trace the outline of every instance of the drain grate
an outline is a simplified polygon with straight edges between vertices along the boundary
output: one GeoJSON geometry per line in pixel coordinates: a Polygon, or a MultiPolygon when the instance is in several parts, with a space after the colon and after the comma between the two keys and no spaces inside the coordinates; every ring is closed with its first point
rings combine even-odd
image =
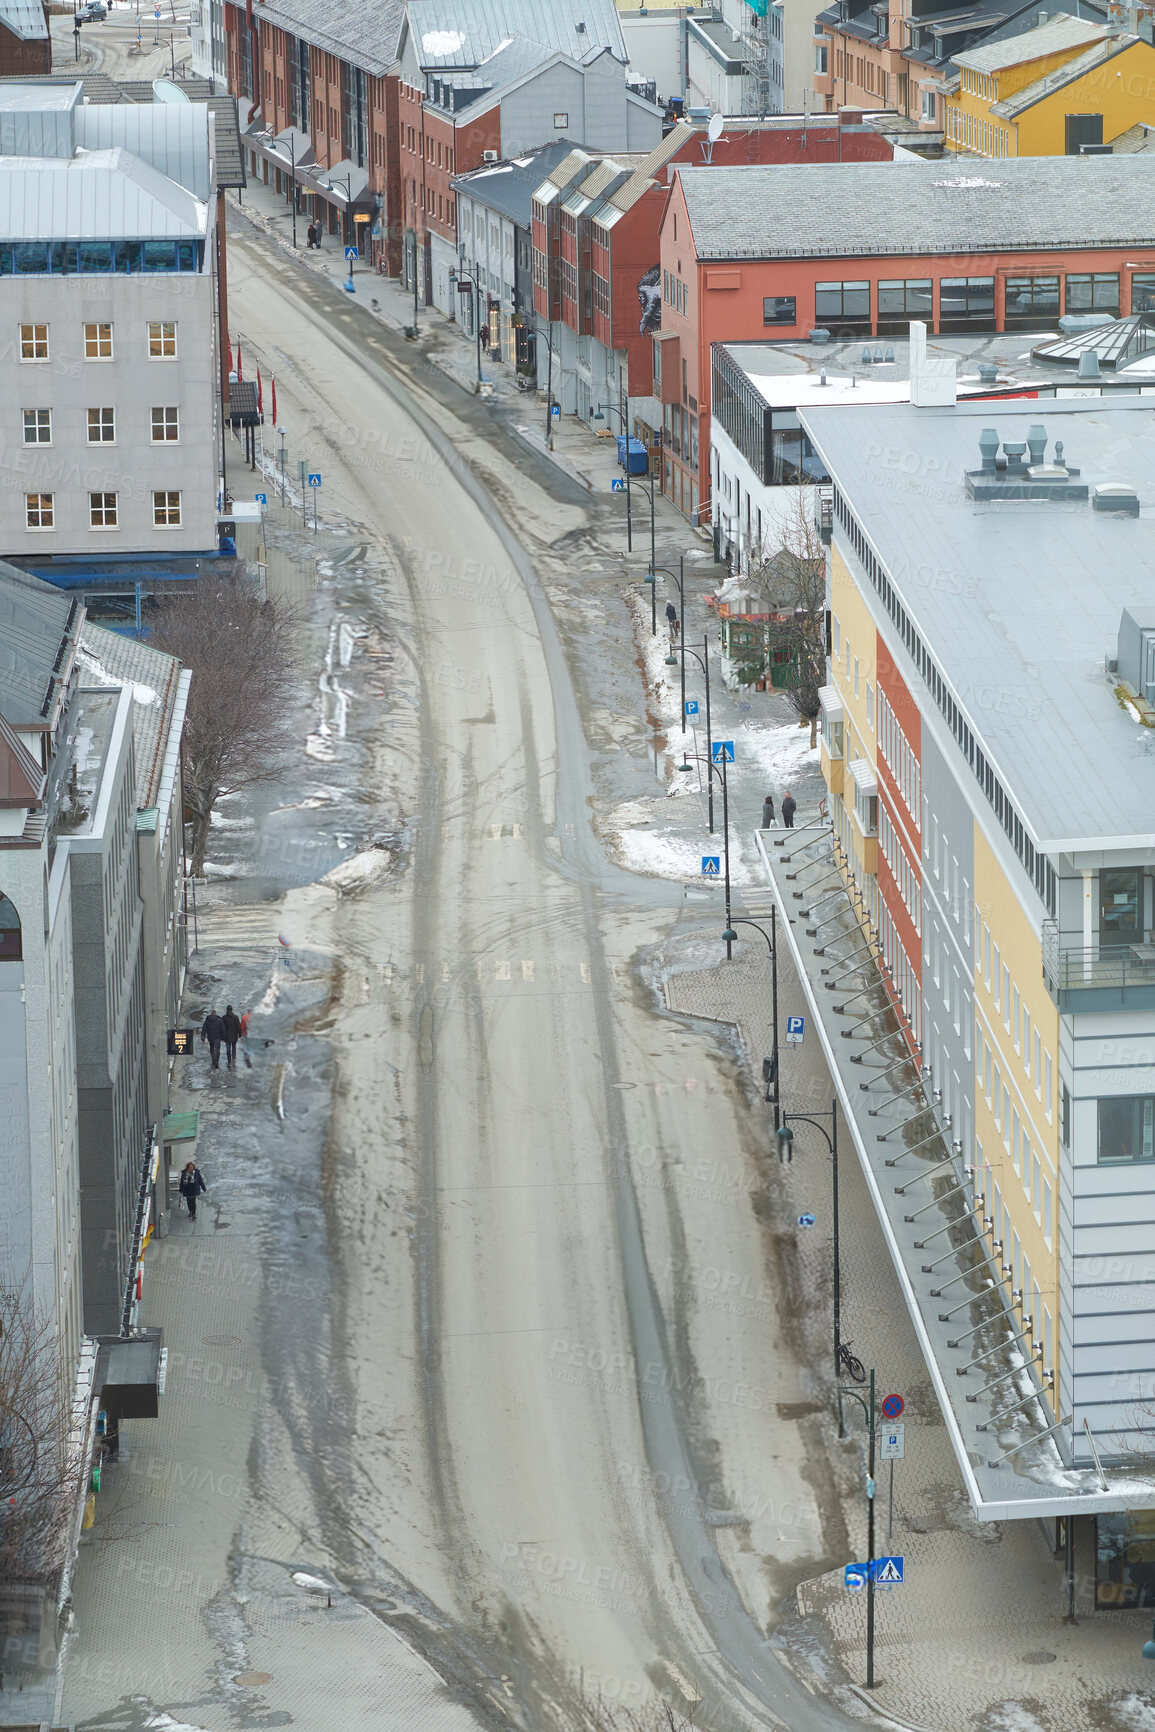
{"type": "Polygon", "coordinates": [[[1021,1662],[1030,1665],[1045,1665],[1057,1661],[1057,1655],[1053,1652],[1042,1650],[1028,1652],[1021,1656],[1021,1662]]]}
{"type": "Polygon", "coordinates": [[[229,1334],[208,1335],[202,1338],[203,1344],[214,1346],[225,1346],[240,1345],[242,1337],[229,1334]]]}
{"type": "Polygon", "coordinates": [[[265,1672],[251,1671],[236,1675],[234,1681],[237,1685],[248,1688],[262,1686],[272,1681],[273,1674],[265,1672]]]}

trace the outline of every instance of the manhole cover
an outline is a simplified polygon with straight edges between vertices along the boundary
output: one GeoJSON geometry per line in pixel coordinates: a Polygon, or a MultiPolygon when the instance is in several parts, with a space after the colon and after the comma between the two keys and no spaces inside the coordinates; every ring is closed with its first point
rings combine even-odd
{"type": "Polygon", "coordinates": [[[202,1337],[203,1344],[215,1346],[230,1346],[240,1344],[242,1338],[235,1335],[221,1334],[202,1337]]]}
{"type": "Polygon", "coordinates": [[[239,1674],[235,1676],[234,1681],[237,1685],[244,1687],[255,1687],[267,1684],[272,1681],[272,1673],[252,1671],[239,1674]]]}
{"type": "Polygon", "coordinates": [[[1056,1661],[1057,1657],[1055,1653],[1043,1650],[1029,1652],[1021,1656],[1022,1663],[1030,1665],[1045,1665],[1056,1661]]]}

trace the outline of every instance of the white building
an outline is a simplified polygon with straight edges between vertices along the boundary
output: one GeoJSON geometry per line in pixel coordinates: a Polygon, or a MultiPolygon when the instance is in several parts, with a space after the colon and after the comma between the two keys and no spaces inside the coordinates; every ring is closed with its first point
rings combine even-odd
{"type": "Polygon", "coordinates": [[[220,444],[217,306],[213,270],[216,211],[214,119],[206,103],[84,104],[81,86],[0,83],[0,321],[8,335],[0,349],[5,409],[0,412],[0,455],[10,479],[0,501],[0,554],[36,559],[81,555],[99,563],[127,553],[184,554],[214,550],[220,444]]]}

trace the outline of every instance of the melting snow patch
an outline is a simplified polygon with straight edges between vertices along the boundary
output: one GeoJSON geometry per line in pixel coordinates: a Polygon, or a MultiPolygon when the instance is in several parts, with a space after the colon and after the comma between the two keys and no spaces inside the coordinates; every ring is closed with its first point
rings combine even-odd
{"type": "Polygon", "coordinates": [[[426,54],[436,57],[446,56],[454,53],[465,44],[466,38],[464,32],[451,30],[433,30],[424,33],[422,37],[422,49],[426,54]]]}
{"type": "Polygon", "coordinates": [[[291,1578],[294,1583],[308,1591],[329,1594],[332,1590],[331,1585],[320,1578],[303,1571],[293,1571],[291,1578]]]}
{"type": "Polygon", "coordinates": [[[989,1732],[1044,1732],[1043,1728],[1035,1716],[1019,1703],[1007,1701],[996,1705],[991,1711],[989,1722],[989,1732]]]}
{"type": "Polygon", "coordinates": [[[143,1723],[148,1732],[204,1732],[204,1729],[176,1719],[165,1711],[150,1711],[143,1723]]]}
{"type": "Polygon", "coordinates": [[[951,179],[936,181],[932,184],[939,187],[951,189],[958,188],[999,188],[1003,183],[987,179],[980,176],[960,176],[951,179]]]}
{"type": "Polygon", "coordinates": [[[135,702],[145,706],[151,706],[159,701],[157,691],[143,683],[127,681],[120,677],[110,674],[97,657],[83,647],[77,650],[77,659],[86,670],[90,674],[102,685],[117,687],[129,685],[135,702]]]}
{"type": "Polygon", "coordinates": [[[1155,1706],[1132,1694],[1111,1703],[1114,1714],[1129,1728],[1136,1732],[1155,1732],[1155,1706]]]}
{"type": "Polygon", "coordinates": [[[319,881],[343,892],[352,892],[366,887],[387,873],[391,866],[391,856],[386,849],[368,849],[340,863],[319,881]]]}

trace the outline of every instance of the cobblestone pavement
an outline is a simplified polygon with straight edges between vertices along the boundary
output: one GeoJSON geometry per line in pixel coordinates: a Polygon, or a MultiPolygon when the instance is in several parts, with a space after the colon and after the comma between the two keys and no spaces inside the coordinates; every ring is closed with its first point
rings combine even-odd
{"type": "MultiPolygon", "coordinates": [[[[1146,1732],[1155,1727],[1155,1669],[1139,1655],[1151,1623],[1143,1614],[1094,1613],[1091,1559],[1077,1577],[1077,1625],[1067,1625],[1063,1567],[1040,1523],[979,1524],[971,1516],[947,1436],[853,1148],[845,1134],[840,1169],[843,1332],[866,1367],[876,1367],[878,1397],[895,1391],[905,1396],[906,1458],[895,1466],[893,1536],[888,1538],[889,1469],[878,1464],[877,1552],[904,1555],[906,1584],[876,1595],[876,1688],[868,1699],[898,1721],[936,1732],[1146,1732]]],[[[792,1165],[767,1164],[768,1225],[794,1238],[798,1291],[792,1295],[816,1371],[816,1387],[829,1409],[828,1446],[842,1457],[845,1518],[857,1559],[866,1555],[865,1424],[855,1401],[846,1402],[847,1441],[839,1445],[834,1416],[830,1308],[832,1267],[830,1161],[821,1133],[798,1127],[792,1165]],[[807,1212],[817,1217],[811,1229],[795,1224],[807,1212]]],[[[735,1026],[754,1081],[771,1043],[772,1010],[767,950],[755,933],[735,946],[734,962],[677,971],[679,953],[701,959],[696,909],[667,948],[669,1008],[735,1026]]],[[[838,1570],[797,1585],[798,1619],[785,1624],[783,1635],[801,1674],[829,1678],[829,1663],[861,1686],[865,1676],[865,1596],[849,1594],[838,1570]]],[[[787,1112],[828,1111],[832,1092],[816,1045],[783,1049],[782,1106],[787,1112]]],[[[797,979],[783,945],[779,967],[780,1016],[805,1009],[797,979]]],[[[769,891],[749,904],[769,913],[769,891]]]]}

